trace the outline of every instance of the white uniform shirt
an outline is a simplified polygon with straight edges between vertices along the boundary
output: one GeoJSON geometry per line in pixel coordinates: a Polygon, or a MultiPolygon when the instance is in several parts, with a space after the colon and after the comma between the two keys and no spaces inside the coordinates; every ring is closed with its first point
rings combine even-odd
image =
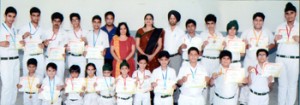
{"type": "MultiPolygon", "coordinates": [[[[176,73],[174,69],[169,67],[167,67],[167,69],[162,71],[162,70],[161,66],[153,70],[151,80],[151,82],[156,82],[156,80],[164,80],[164,76],[165,77],[167,81],[172,81],[176,82],[177,78],[176,80],[176,73]]],[[[154,94],[158,95],[157,93],[154,94]]]]}
{"type": "MultiPolygon", "coordinates": [[[[269,92],[269,88],[268,83],[269,85],[268,77],[263,77],[262,74],[263,70],[262,69],[259,65],[256,65],[257,75],[256,72],[253,72],[250,74],[251,78],[251,82],[250,89],[251,89],[256,92],[262,93],[269,92]]],[[[272,82],[274,82],[273,80],[272,82]]]]}
{"type": "Polygon", "coordinates": [[[107,33],[102,30],[99,31],[99,36],[98,33],[96,34],[92,31],[90,31],[86,37],[88,42],[88,46],[97,47],[103,46],[101,47],[106,48],[110,47],[109,46],[109,42],[107,33]]]}
{"type": "MultiPolygon", "coordinates": [[[[15,45],[14,44],[13,42],[15,41],[17,33],[17,31],[14,27],[13,25],[10,29],[5,23],[3,23],[1,24],[0,35],[0,41],[9,41],[10,45],[9,43],[9,47],[0,47],[0,57],[13,57],[18,56],[18,51],[17,49],[13,49],[15,45]],[[7,39],[7,36],[10,36],[10,39],[7,39]]],[[[16,43],[18,43],[17,41],[16,43]]]]}
{"type": "MultiPolygon", "coordinates": [[[[203,50],[203,56],[216,57],[218,57],[220,52],[221,51],[215,50],[203,50]]],[[[206,39],[207,41],[209,37],[213,35],[209,35],[211,34],[207,31],[205,31],[200,34],[201,39],[205,41],[206,39]]],[[[215,32],[214,36],[215,34],[217,37],[218,38],[222,38],[223,40],[223,36],[220,32],[216,31],[215,32]]]]}
{"type": "Polygon", "coordinates": [[[164,46],[164,50],[168,51],[171,54],[169,55],[176,54],[178,51],[178,49],[182,43],[181,41],[185,34],[184,31],[177,26],[176,26],[173,31],[172,31],[170,27],[166,28],[165,31],[164,46]]]}
{"type": "MultiPolygon", "coordinates": [[[[285,44],[287,43],[282,43],[278,44],[277,54],[281,55],[292,56],[299,56],[299,43],[295,42],[297,43],[291,43],[285,44]]],[[[299,36],[299,23],[300,22],[296,21],[294,22],[294,26],[291,31],[290,35],[291,39],[293,36],[299,36]]],[[[277,27],[276,32],[275,30],[276,34],[275,35],[279,34],[279,30],[285,30],[286,30],[287,23],[285,23],[287,22],[283,23],[277,27]]],[[[284,34],[282,35],[287,35],[287,33],[288,32],[284,31],[284,34]]],[[[289,26],[288,29],[289,30],[290,30],[289,26]]]]}
{"type": "MultiPolygon", "coordinates": [[[[188,76],[188,75],[192,76],[194,74],[195,76],[199,75],[203,75],[208,76],[208,72],[206,70],[204,66],[199,63],[197,64],[195,68],[193,68],[190,64],[190,63],[186,65],[182,65],[182,67],[180,69],[177,79],[178,80],[182,79],[183,76],[188,76]]],[[[181,88],[180,86],[181,94],[192,97],[197,97],[202,95],[203,88],[190,88],[185,86],[186,82],[184,83],[183,84],[181,88]]],[[[186,80],[189,81],[194,81],[192,80],[186,80]]]]}
{"type": "MultiPolygon", "coordinates": [[[[118,82],[116,84],[116,88],[119,86],[123,85],[125,87],[124,85],[127,84],[125,85],[132,84],[136,84],[134,83],[135,81],[135,80],[128,76],[127,77],[125,81],[124,82],[124,78],[120,75],[117,79],[119,80],[117,80],[118,82]],[[126,80],[126,84],[125,82],[126,80]]],[[[132,94],[121,93],[117,93],[118,98],[119,97],[126,98],[132,96],[132,94]]]]}
{"type": "Polygon", "coordinates": [[[144,78],[147,76],[151,77],[151,72],[149,70],[145,70],[143,73],[139,70],[137,70],[133,72],[132,78],[134,79],[139,78],[140,82],[139,80],[138,85],[139,86],[143,89],[141,90],[149,90],[151,88],[151,84],[150,79],[152,78],[149,78],[145,80],[144,78]]]}
{"type": "MultiPolygon", "coordinates": [[[[232,56],[232,61],[238,60],[238,62],[241,58],[241,56],[239,52],[231,52],[232,56]]],[[[229,40],[243,40],[241,39],[236,36],[232,39],[231,39],[227,36],[226,35],[225,40],[226,44],[228,44],[229,40]]],[[[225,49],[227,50],[226,46],[225,49]]]]}
{"type": "Polygon", "coordinates": [[[199,51],[201,51],[201,46],[203,42],[203,40],[201,39],[199,34],[195,34],[194,38],[193,36],[192,38],[189,34],[185,34],[184,38],[183,39],[182,44],[186,44],[187,46],[187,48],[185,49],[181,49],[183,50],[182,57],[184,60],[188,60],[188,49],[192,47],[194,47],[198,48],[199,51]]]}
{"type": "Polygon", "coordinates": [[[109,95],[113,96],[115,92],[114,91],[114,83],[115,79],[112,77],[101,77],[99,80],[100,83],[103,83],[98,85],[102,86],[100,87],[105,87],[105,90],[99,90],[101,91],[100,94],[104,96],[111,96],[109,95]],[[110,89],[112,90],[109,90],[110,89]]]}
{"type": "Polygon", "coordinates": [[[54,34],[52,29],[48,30],[47,30],[42,38],[44,40],[50,39],[53,41],[49,41],[49,44],[46,50],[45,55],[49,56],[48,55],[48,52],[50,48],[59,47],[64,47],[67,43],[67,34],[63,29],[59,29],[58,33],[56,34],[54,34]]]}
{"type": "MultiPolygon", "coordinates": [[[[231,97],[237,95],[238,83],[233,83],[225,81],[225,75],[223,74],[221,75],[220,75],[216,78],[214,82],[215,86],[215,92],[219,94],[220,96],[228,98],[229,97],[231,97]]],[[[224,69],[221,65],[219,68],[222,73],[226,73],[227,71],[228,70],[224,69]]]]}

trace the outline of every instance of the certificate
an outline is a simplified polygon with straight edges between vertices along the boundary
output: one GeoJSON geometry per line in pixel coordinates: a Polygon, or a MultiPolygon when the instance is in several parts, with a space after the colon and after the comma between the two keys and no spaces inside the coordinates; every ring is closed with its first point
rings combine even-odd
{"type": "Polygon", "coordinates": [[[71,79],[73,78],[68,78],[67,80],[66,78],[66,83],[67,85],[65,89],[65,93],[78,93],[83,92],[82,87],[83,89],[84,83],[84,79],[82,78],[77,78],[71,79]]]}
{"type": "Polygon", "coordinates": [[[30,55],[31,54],[42,54],[43,53],[43,49],[41,49],[39,45],[42,41],[43,40],[29,40],[31,41],[27,41],[25,45],[24,51],[28,54],[30,55]]]}
{"type": "Polygon", "coordinates": [[[248,50],[256,50],[260,48],[264,48],[264,49],[268,50],[268,38],[260,38],[257,42],[257,39],[255,38],[250,38],[250,42],[251,48],[248,50]]]}
{"type": "Polygon", "coordinates": [[[263,67],[264,67],[262,72],[262,76],[265,77],[273,76],[274,77],[279,77],[282,70],[282,66],[280,64],[276,63],[265,63],[263,67]]]}
{"type": "Polygon", "coordinates": [[[243,81],[245,77],[245,70],[242,68],[233,68],[235,69],[230,68],[230,70],[229,68],[225,74],[225,81],[231,83],[242,83],[245,81],[243,81]]]}
{"type": "MultiPolygon", "coordinates": [[[[95,83],[96,84],[97,83],[97,79],[89,79],[85,78],[85,87],[86,87],[85,91],[89,93],[92,93],[98,91],[100,90],[96,90],[95,86],[96,87],[95,83]]],[[[97,84],[98,87],[100,84],[97,84]]]]}
{"type": "Polygon", "coordinates": [[[192,88],[205,88],[206,86],[206,80],[205,79],[206,75],[198,73],[198,75],[197,73],[193,79],[193,75],[192,74],[188,74],[187,76],[187,80],[185,84],[184,83],[185,87],[192,88]]]}
{"type": "Polygon", "coordinates": [[[173,84],[174,86],[176,82],[171,80],[167,80],[165,86],[164,84],[164,80],[160,79],[156,81],[157,85],[154,89],[154,93],[157,93],[167,95],[173,95],[174,89],[173,88],[173,84]]]}
{"type": "Polygon", "coordinates": [[[82,41],[77,41],[73,40],[75,41],[69,41],[68,45],[70,49],[70,51],[69,52],[73,54],[83,54],[84,48],[84,42],[82,41]]]}
{"type": "Polygon", "coordinates": [[[56,60],[64,60],[64,58],[63,54],[65,54],[65,48],[61,47],[54,47],[50,48],[48,53],[49,57],[49,59],[56,60]]]}
{"type": "Polygon", "coordinates": [[[15,35],[15,37],[13,37],[10,35],[6,35],[6,40],[10,42],[10,48],[13,49],[22,49],[23,47],[23,45],[19,42],[23,40],[22,35],[15,35]]]}
{"type": "Polygon", "coordinates": [[[150,90],[151,88],[151,86],[150,79],[140,79],[137,86],[136,92],[139,93],[144,93],[150,90]]]}
{"type": "Polygon", "coordinates": [[[37,93],[38,91],[37,84],[39,84],[39,78],[35,77],[22,77],[20,78],[20,82],[19,84],[23,86],[18,90],[21,92],[33,92],[37,93]]]}
{"type": "Polygon", "coordinates": [[[113,79],[107,79],[107,81],[106,83],[104,78],[101,78],[101,80],[97,81],[97,85],[96,88],[95,86],[96,90],[105,91],[113,91],[113,83],[114,83],[113,79]]]}
{"type": "MultiPolygon", "coordinates": [[[[296,43],[292,37],[292,35],[290,36],[287,35],[286,29],[279,29],[279,30],[278,34],[282,36],[282,38],[276,42],[279,43],[287,43],[285,44],[292,43],[296,43]]],[[[292,34],[293,29],[291,32],[292,34]]],[[[299,32],[298,33],[299,35],[299,32]]]]}
{"type": "Polygon", "coordinates": [[[245,53],[245,46],[246,46],[244,42],[241,40],[228,40],[227,46],[226,49],[232,52],[245,53]]]}
{"type": "Polygon", "coordinates": [[[134,94],[136,89],[135,79],[128,79],[127,77],[126,82],[125,84],[123,80],[123,79],[118,80],[118,83],[116,85],[116,93],[132,94],[134,94]]]}
{"type": "Polygon", "coordinates": [[[60,95],[60,91],[58,89],[57,91],[56,85],[53,90],[52,90],[51,91],[49,86],[43,86],[42,89],[43,87],[43,91],[39,93],[38,98],[44,100],[49,101],[55,103],[58,99],[60,95]],[[53,91],[53,94],[52,92],[53,91]]]}
{"type": "Polygon", "coordinates": [[[102,55],[103,47],[99,46],[101,47],[93,47],[89,46],[85,49],[87,49],[86,52],[87,50],[86,58],[97,59],[104,59],[104,57],[102,55]]]}
{"type": "Polygon", "coordinates": [[[208,38],[208,43],[204,49],[209,50],[223,50],[223,46],[224,48],[223,43],[223,39],[221,38],[208,38]]]}

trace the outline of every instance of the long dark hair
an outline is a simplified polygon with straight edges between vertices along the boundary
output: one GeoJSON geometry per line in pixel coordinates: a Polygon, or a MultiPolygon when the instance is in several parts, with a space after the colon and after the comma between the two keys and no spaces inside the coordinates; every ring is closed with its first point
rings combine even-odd
{"type": "Polygon", "coordinates": [[[96,77],[96,71],[97,71],[96,67],[94,63],[88,63],[86,66],[85,73],[85,77],[89,76],[88,75],[87,70],[89,66],[92,66],[95,70],[94,76],[95,75],[96,77]]]}
{"type": "Polygon", "coordinates": [[[129,29],[128,25],[124,22],[120,22],[122,23],[119,23],[116,31],[116,35],[120,36],[121,25],[122,26],[123,24],[126,28],[127,32],[126,31],[126,36],[129,37],[130,35],[129,29]]]}
{"type": "MultiPolygon", "coordinates": [[[[153,19],[151,20],[154,20],[154,18],[153,14],[149,13],[147,13],[144,17],[144,21],[148,15],[149,16],[153,19]]],[[[152,25],[153,29],[154,27],[154,22],[152,25]]],[[[144,24],[144,27],[146,27],[146,24],[144,24]]]]}

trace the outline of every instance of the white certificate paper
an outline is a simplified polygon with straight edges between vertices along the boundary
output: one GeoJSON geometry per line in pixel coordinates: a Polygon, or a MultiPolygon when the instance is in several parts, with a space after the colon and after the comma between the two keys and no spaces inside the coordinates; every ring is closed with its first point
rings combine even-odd
{"type": "Polygon", "coordinates": [[[86,57],[86,58],[97,59],[104,59],[104,57],[102,55],[103,47],[99,46],[101,47],[94,47],[88,46],[86,49],[87,52],[86,57]]]}
{"type": "Polygon", "coordinates": [[[68,52],[75,54],[83,54],[84,48],[84,42],[82,41],[77,41],[73,40],[75,41],[69,41],[68,45],[70,49],[70,51],[68,52]]]}
{"type": "Polygon", "coordinates": [[[63,47],[52,47],[51,49],[50,47],[48,54],[49,52],[48,56],[49,54],[49,59],[56,60],[64,60],[64,58],[63,54],[65,54],[65,48],[63,47]]]}
{"type": "Polygon", "coordinates": [[[281,65],[277,63],[265,63],[264,66],[262,74],[262,76],[267,77],[271,76],[275,77],[279,77],[281,72],[283,69],[282,70],[282,65],[281,65]]]}
{"type": "Polygon", "coordinates": [[[79,93],[84,91],[82,90],[84,85],[84,78],[77,78],[71,79],[73,78],[69,78],[67,79],[66,80],[66,85],[67,85],[65,89],[65,93],[79,93]]]}
{"type": "Polygon", "coordinates": [[[174,92],[173,86],[173,84],[174,86],[176,82],[171,80],[167,80],[166,82],[166,86],[164,86],[164,80],[160,79],[159,79],[156,81],[157,85],[154,89],[154,93],[156,93],[168,95],[173,95],[173,90],[174,92]]]}
{"type": "Polygon", "coordinates": [[[21,77],[20,80],[19,84],[23,86],[18,90],[21,92],[36,92],[37,94],[38,90],[37,85],[38,84],[40,83],[39,78],[35,77],[29,77],[25,76],[27,77],[21,77]]]}

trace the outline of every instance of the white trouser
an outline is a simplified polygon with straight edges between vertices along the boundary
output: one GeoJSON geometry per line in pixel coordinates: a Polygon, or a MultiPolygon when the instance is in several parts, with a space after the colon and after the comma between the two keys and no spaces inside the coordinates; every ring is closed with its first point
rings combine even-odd
{"type": "Polygon", "coordinates": [[[83,105],[83,100],[82,99],[74,100],[67,99],[66,101],[65,99],[65,104],[68,105],[83,105]]]}
{"type": "Polygon", "coordinates": [[[215,95],[215,92],[214,95],[214,99],[213,97],[214,101],[213,99],[213,105],[237,105],[237,98],[235,94],[234,98],[230,99],[223,99],[215,95]]]}
{"type": "Polygon", "coordinates": [[[249,94],[248,105],[269,105],[269,94],[259,96],[259,95],[254,94],[250,92],[249,94]]]}
{"type": "Polygon", "coordinates": [[[85,70],[86,62],[86,58],[83,56],[76,56],[68,55],[67,62],[68,60],[68,69],[73,65],[78,65],[80,68],[80,73],[79,77],[84,77],[85,75],[85,70]]]}
{"type": "Polygon", "coordinates": [[[29,94],[24,92],[23,95],[23,101],[24,101],[23,105],[40,105],[41,103],[41,102],[38,98],[38,94],[37,93],[35,94],[29,94]],[[31,99],[30,97],[31,95],[31,99]]]}
{"type": "Polygon", "coordinates": [[[297,90],[297,84],[299,72],[299,59],[294,59],[286,58],[276,57],[276,62],[281,64],[283,65],[283,69],[281,73],[279,78],[278,97],[278,105],[294,105],[296,100],[297,90]]]}
{"type": "Polygon", "coordinates": [[[205,105],[205,101],[203,96],[194,97],[188,96],[181,94],[180,94],[178,102],[178,105],[205,105]]]}
{"type": "Polygon", "coordinates": [[[40,80],[44,80],[43,79],[45,75],[46,67],[44,64],[45,62],[43,54],[38,54],[40,55],[29,56],[31,55],[24,55],[22,63],[22,66],[23,76],[27,76],[28,74],[27,61],[32,58],[36,59],[37,61],[37,68],[35,72],[35,73],[38,77],[40,80]]]}
{"type": "Polygon", "coordinates": [[[154,98],[154,105],[173,105],[173,97],[172,96],[164,98],[161,98],[161,95],[155,95],[154,98]]]}
{"type": "MultiPolygon", "coordinates": [[[[203,57],[202,56],[201,63],[206,69],[209,74],[210,77],[214,72],[218,72],[220,70],[216,69],[219,67],[220,63],[219,64],[219,59],[210,59],[203,57]]],[[[214,93],[214,89],[213,87],[209,87],[209,89],[204,90],[207,92],[204,92],[208,94],[203,96],[206,96],[205,99],[207,101],[206,103],[212,104],[213,100],[213,97],[214,95],[210,93],[214,93]]]]}
{"type": "Polygon", "coordinates": [[[62,104],[62,100],[63,99],[59,98],[52,104],[51,103],[51,101],[42,100],[44,101],[42,101],[42,105],[60,105],[62,104]]]}
{"type": "Polygon", "coordinates": [[[148,92],[146,93],[139,93],[135,94],[134,99],[134,105],[151,105],[150,98],[150,93],[148,92]]]}
{"type": "Polygon", "coordinates": [[[99,97],[97,93],[87,93],[89,94],[85,94],[84,97],[84,104],[82,105],[98,105],[98,97],[99,97]]]}
{"type": "Polygon", "coordinates": [[[91,63],[95,64],[96,68],[96,73],[97,77],[103,77],[102,68],[104,64],[104,59],[88,59],[88,63],[91,63]]]}
{"type": "MultiPolygon", "coordinates": [[[[240,87],[240,91],[239,100],[241,104],[246,104],[248,101],[249,91],[250,93],[248,85],[244,85],[240,87]]],[[[257,63],[256,57],[255,59],[251,59],[248,57],[249,58],[245,58],[243,63],[243,65],[244,63],[243,68],[247,70],[249,66],[251,66],[255,67],[257,63]]],[[[246,72],[246,76],[248,76],[248,72],[246,72]]]]}
{"type": "Polygon", "coordinates": [[[104,98],[100,96],[99,99],[99,103],[98,101],[99,105],[116,105],[116,102],[115,97],[109,98],[104,98]]]}
{"type": "Polygon", "coordinates": [[[117,97],[117,105],[133,105],[133,98],[131,96],[131,98],[127,100],[119,99],[117,97]]]}
{"type": "Polygon", "coordinates": [[[57,68],[57,73],[56,74],[60,79],[64,80],[65,67],[65,63],[64,60],[52,60],[47,58],[46,61],[45,66],[46,64],[45,68],[48,64],[48,63],[52,63],[51,62],[56,64],[57,68]]]}
{"type": "Polygon", "coordinates": [[[0,61],[1,73],[1,80],[2,84],[1,95],[1,105],[15,105],[16,100],[17,96],[17,89],[16,85],[18,84],[20,75],[20,61],[19,59],[15,59],[13,60],[2,60],[0,61]]]}

